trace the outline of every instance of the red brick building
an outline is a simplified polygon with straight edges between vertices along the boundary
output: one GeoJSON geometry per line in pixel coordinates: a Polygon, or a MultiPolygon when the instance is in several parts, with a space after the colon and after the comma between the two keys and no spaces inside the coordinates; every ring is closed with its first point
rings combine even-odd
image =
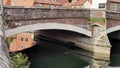
{"type": "Polygon", "coordinates": [[[91,8],[92,6],[92,0],[73,0],[71,1],[73,2],[64,4],[65,8],[66,7],[79,8],[91,8]]]}
{"type": "Polygon", "coordinates": [[[33,6],[34,4],[34,0],[4,0],[4,5],[11,6],[33,6]]]}
{"type": "Polygon", "coordinates": [[[75,8],[73,7],[78,8],[91,8],[92,6],[92,0],[72,0],[72,1],[70,4],[68,0],[4,0],[4,4],[8,6],[26,6],[24,7],[29,6],[43,7],[63,7],[61,6],[68,7],[72,7],[75,8]]]}
{"type": "Polygon", "coordinates": [[[11,6],[31,6],[44,7],[60,7],[64,5],[66,3],[68,3],[68,0],[4,0],[4,5],[11,6]]]}
{"type": "Polygon", "coordinates": [[[35,0],[34,5],[40,7],[60,7],[64,5],[66,3],[68,3],[68,0],[35,0]]]}
{"type": "Polygon", "coordinates": [[[22,34],[18,34],[11,37],[13,37],[13,41],[11,42],[9,50],[10,52],[19,51],[24,49],[29,48],[32,46],[33,46],[34,42],[34,33],[20,33],[22,34]]]}
{"type": "Polygon", "coordinates": [[[120,0],[108,0],[107,2],[107,6],[106,6],[108,10],[115,11],[119,11],[120,13],[120,0]]]}

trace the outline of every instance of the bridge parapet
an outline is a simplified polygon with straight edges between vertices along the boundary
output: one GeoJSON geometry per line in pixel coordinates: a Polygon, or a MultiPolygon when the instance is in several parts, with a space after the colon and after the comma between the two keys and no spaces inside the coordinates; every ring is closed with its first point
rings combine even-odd
{"type": "Polygon", "coordinates": [[[103,10],[98,10],[92,9],[94,10],[90,9],[77,9],[63,8],[39,8],[35,7],[27,8],[23,7],[25,8],[19,7],[4,7],[4,10],[5,20],[19,20],[34,19],[38,19],[53,18],[72,18],[70,17],[74,18],[78,18],[83,17],[87,18],[91,17],[98,18],[105,18],[105,11],[103,10]]]}
{"type": "MultiPolygon", "coordinates": [[[[92,23],[95,22],[101,21],[99,20],[98,19],[99,18],[105,18],[104,14],[104,10],[100,10],[84,9],[78,9],[62,8],[43,8],[31,7],[27,8],[23,7],[4,7],[4,19],[8,24],[9,22],[8,26],[11,28],[15,28],[15,27],[27,25],[39,23],[52,23],[67,24],[75,26],[84,28],[88,30],[91,30],[89,23],[91,23],[92,20],[92,23]],[[97,20],[96,19],[97,17],[97,20]]],[[[104,22],[103,20],[102,22],[104,22]]]]}
{"type": "Polygon", "coordinates": [[[52,18],[56,18],[54,19],[59,18],[72,18],[70,17],[74,18],[85,17],[90,17],[90,11],[88,10],[78,9],[74,10],[76,9],[71,9],[57,8],[54,9],[50,8],[34,8],[36,7],[32,8],[34,7],[30,8],[26,8],[14,7],[4,7],[4,10],[5,20],[26,20],[31,19],[29,20],[37,19],[41,19],[52,18]]]}

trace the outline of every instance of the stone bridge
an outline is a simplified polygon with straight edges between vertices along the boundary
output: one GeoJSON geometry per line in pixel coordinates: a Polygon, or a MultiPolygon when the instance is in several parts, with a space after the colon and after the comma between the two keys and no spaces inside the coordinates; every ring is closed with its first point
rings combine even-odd
{"type": "MultiPolygon", "coordinates": [[[[1,23],[0,28],[1,28],[0,32],[1,40],[2,40],[6,37],[16,34],[29,31],[44,30],[64,30],[65,32],[61,33],[54,38],[56,38],[58,36],[60,37],[58,38],[64,41],[71,41],[75,43],[77,47],[79,47],[83,49],[93,53],[91,57],[95,59],[105,60],[109,60],[110,54],[110,48],[111,46],[108,39],[107,34],[120,30],[120,18],[119,20],[120,13],[118,12],[113,12],[104,10],[86,9],[80,9],[62,8],[45,8],[27,7],[3,7],[3,11],[1,15],[1,23]],[[70,31],[77,34],[68,33],[65,35],[66,31],[70,31]],[[79,36],[79,34],[85,35],[83,36],[79,36]],[[63,35],[65,36],[61,36],[62,35],[63,35]]],[[[6,68],[10,68],[9,59],[8,61],[7,57],[5,58],[6,55],[7,54],[2,52],[8,52],[5,50],[0,50],[5,56],[2,56],[0,55],[3,60],[0,60],[0,62],[2,61],[7,62],[9,63],[4,63],[3,66],[5,65],[9,67],[5,67],[6,68]]],[[[6,43],[3,41],[1,41],[1,46],[2,45],[5,46],[2,44],[3,42],[6,43]]],[[[54,37],[52,34],[52,33],[50,34],[54,37]]],[[[46,34],[46,35],[50,36],[47,34],[46,34]]],[[[3,48],[5,49],[4,46],[3,48]]]]}
{"type": "Polygon", "coordinates": [[[6,36],[8,36],[23,32],[27,31],[36,30],[53,29],[57,29],[68,30],[77,32],[82,33],[89,36],[90,35],[89,31],[90,31],[89,25],[88,21],[89,22],[88,18],[90,17],[90,11],[88,10],[82,10],[66,9],[59,9],[43,8],[17,8],[9,7],[5,7],[4,11],[5,17],[6,23],[9,23],[6,31],[6,36]]]}
{"type": "Polygon", "coordinates": [[[120,14],[119,12],[115,12],[102,10],[82,9],[74,9],[58,8],[37,8],[33,7],[28,8],[18,7],[4,7],[4,19],[7,24],[5,34],[6,32],[6,36],[8,36],[23,32],[28,31],[36,30],[53,29],[60,29],[73,31],[84,34],[88,36],[91,36],[91,24],[98,22],[100,22],[96,24],[98,25],[99,23],[102,27],[103,26],[105,21],[106,21],[107,31],[107,33],[110,33],[115,31],[120,30],[119,16],[120,14]],[[35,27],[31,29],[30,29],[31,27],[35,27]],[[106,15],[105,17],[105,13],[106,11],[106,15]]]}

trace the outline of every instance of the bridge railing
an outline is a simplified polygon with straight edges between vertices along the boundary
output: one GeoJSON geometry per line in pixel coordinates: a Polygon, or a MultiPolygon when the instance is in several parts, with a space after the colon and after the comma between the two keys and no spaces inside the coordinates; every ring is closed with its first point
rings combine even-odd
{"type": "Polygon", "coordinates": [[[20,20],[33,19],[37,19],[52,18],[72,18],[70,17],[74,18],[78,18],[83,17],[87,18],[92,17],[105,18],[105,14],[103,10],[99,10],[87,9],[79,9],[65,8],[45,8],[31,7],[4,7],[4,16],[6,20],[20,20]]]}
{"type": "Polygon", "coordinates": [[[71,9],[57,8],[52,9],[54,8],[35,8],[37,7],[28,8],[14,7],[4,7],[4,15],[6,20],[20,20],[33,19],[37,19],[52,18],[69,18],[73,17],[71,18],[84,17],[90,17],[90,11],[88,10],[83,9],[85,10],[82,9],[71,9]]]}

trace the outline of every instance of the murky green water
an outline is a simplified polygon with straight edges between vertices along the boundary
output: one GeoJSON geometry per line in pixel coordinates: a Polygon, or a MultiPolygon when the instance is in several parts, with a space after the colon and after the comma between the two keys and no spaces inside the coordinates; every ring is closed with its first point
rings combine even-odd
{"type": "MultiPolygon", "coordinates": [[[[60,46],[60,45],[49,43],[43,43],[41,44],[36,46],[29,49],[25,50],[25,53],[30,57],[29,59],[31,63],[31,64],[30,68],[87,68],[85,67],[89,65],[89,63],[84,61],[82,60],[84,59],[82,59],[77,56],[73,55],[65,48],[60,46]]],[[[119,52],[120,47],[117,45],[120,45],[120,43],[117,41],[113,42],[115,43],[111,43],[113,44],[118,47],[113,47],[112,50],[111,58],[110,62],[111,61],[108,68],[120,68],[120,50],[119,52]]]]}
{"type": "Polygon", "coordinates": [[[110,39],[112,45],[111,54],[111,60],[110,58],[111,64],[110,62],[109,66],[116,67],[120,68],[120,40],[110,39]]]}

